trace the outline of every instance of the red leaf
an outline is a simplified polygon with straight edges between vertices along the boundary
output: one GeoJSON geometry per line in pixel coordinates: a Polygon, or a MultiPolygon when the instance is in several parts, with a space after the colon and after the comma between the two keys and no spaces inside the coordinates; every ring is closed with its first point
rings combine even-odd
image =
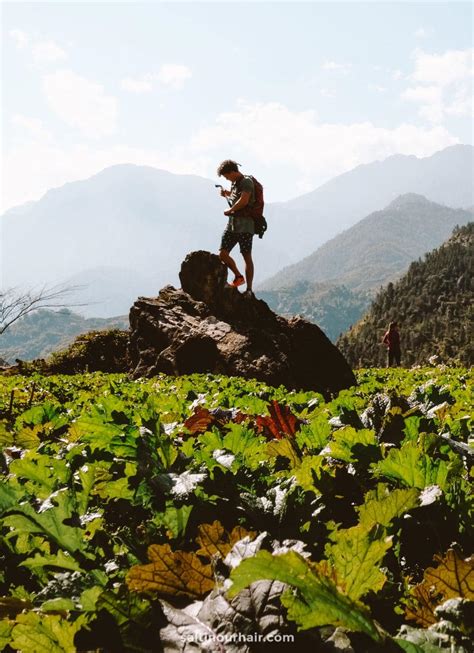
{"type": "Polygon", "coordinates": [[[257,428],[259,432],[263,432],[266,436],[271,438],[280,439],[285,436],[293,438],[302,423],[291,411],[288,406],[282,406],[275,399],[268,406],[270,416],[257,416],[257,428]]]}
{"type": "Polygon", "coordinates": [[[191,434],[202,433],[206,432],[210,426],[217,422],[216,418],[212,415],[208,409],[200,407],[195,409],[194,414],[187,418],[184,423],[184,427],[188,429],[191,434]]]}

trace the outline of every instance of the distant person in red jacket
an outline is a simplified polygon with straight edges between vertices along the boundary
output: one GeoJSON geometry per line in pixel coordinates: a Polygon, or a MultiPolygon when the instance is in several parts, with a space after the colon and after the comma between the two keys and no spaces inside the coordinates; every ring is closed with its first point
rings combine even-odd
{"type": "Polygon", "coordinates": [[[396,366],[400,366],[401,357],[400,340],[400,335],[398,330],[398,326],[396,322],[391,322],[388,329],[383,337],[382,342],[387,348],[387,367],[396,366]]]}

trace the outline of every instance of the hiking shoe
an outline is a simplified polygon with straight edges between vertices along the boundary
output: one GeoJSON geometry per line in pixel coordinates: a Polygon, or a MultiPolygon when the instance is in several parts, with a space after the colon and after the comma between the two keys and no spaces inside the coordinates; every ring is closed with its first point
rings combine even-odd
{"type": "Polygon", "coordinates": [[[255,296],[252,290],[247,290],[243,293],[242,293],[246,298],[250,298],[254,299],[255,297],[255,296]]]}
{"type": "Polygon", "coordinates": [[[245,278],[241,275],[240,275],[236,277],[235,278],[229,285],[236,288],[244,284],[245,282],[245,278]]]}

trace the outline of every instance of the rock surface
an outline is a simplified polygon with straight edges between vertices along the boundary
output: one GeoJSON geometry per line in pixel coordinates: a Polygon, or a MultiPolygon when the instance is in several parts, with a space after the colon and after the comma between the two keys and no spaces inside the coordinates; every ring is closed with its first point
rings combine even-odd
{"type": "Polygon", "coordinates": [[[282,384],[290,389],[314,390],[328,395],[355,384],[356,380],[344,357],[317,326],[300,317],[284,318],[273,313],[266,303],[253,297],[248,297],[226,284],[227,270],[216,255],[203,251],[197,251],[188,255],[182,264],[180,275],[182,290],[166,285],[156,298],[138,298],[130,312],[131,333],[129,354],[134,378],[149,377],[161,372],[173,375],[207,372],[258,379],[275,386],[282,384]]]}

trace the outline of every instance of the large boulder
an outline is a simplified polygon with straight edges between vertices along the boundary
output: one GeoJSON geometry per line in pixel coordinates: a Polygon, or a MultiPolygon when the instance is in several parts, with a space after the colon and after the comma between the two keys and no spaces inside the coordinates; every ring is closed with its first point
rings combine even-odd
{"type": "Polygon", "coordinates": [[[134,378],[152,376],[162,372],[172,375],[190,374],[196,372],[208,372],[259,379],[275,386],[282,384],[290,389],[316,390],[327,396],[357,383],[353,373],[343,356],[318,327],[300,317],[284,318],[273,313],[264,301],[247,296],[226,284],[227,270],[216,255],[202,250],[188,255],[182,264],[180,275],[182,290],[166,285],[156,298],[138,298],[130,312],[131,333],[129,354],[134,378]]]}

